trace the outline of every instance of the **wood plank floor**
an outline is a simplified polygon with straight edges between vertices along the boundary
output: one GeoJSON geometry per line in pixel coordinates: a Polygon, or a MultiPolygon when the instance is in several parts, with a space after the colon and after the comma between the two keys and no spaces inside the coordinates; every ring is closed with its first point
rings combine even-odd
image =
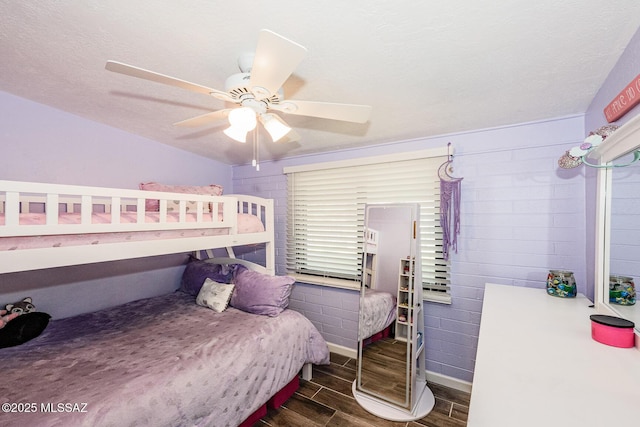
{"type": "Polygon", "coordinates": [[[311,426],[358,427],[370,426],[381,427],[461,427],[466,426],[470,396],[469,394],[433,383],[428,384],[435,396],[436,403],[431,413],[422,419],[409,422],[392,422],[374,416],[360,407],[353,397],[351,387],[356,375],[356,360],[332,353],[330,366],[314,366],[312,381],[302,381],[299,390],[277,410],[269,410],[266,416],[256,423],[252,427],[279,426],[311,426]]]}
{"type": "Polygon", "coordinates": [[[397,341],[393,338],[384,338],[366,346],[363,355],[361,383],[362,388],[367,391],[392,398],[399,402],[403,402],[406,398],[407,356],[407,346],[406,342],[397,341]]]}

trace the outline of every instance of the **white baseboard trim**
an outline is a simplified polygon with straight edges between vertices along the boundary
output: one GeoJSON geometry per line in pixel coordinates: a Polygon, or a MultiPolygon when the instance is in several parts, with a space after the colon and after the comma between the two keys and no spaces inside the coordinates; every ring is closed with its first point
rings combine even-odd
{"type": "Polygon", "coordinates": [[[442,374],[434,372],[427,370],[426,372],[427,382],[432,382],[444,386],[468,393],[471,393],[472,383],[452,377],[442,374]]]}
{"type": "MultiPolygon", "coordinates": [[[[427,381],[432,382],[451,388],[468,393],[471,393],[472,383],[442,374],[426,370],[427,381]]],[[[327,342],[330,352],[354,359],[357,359],[357,351],[358,350],[327,342]]]]}
{"type": "Polygon", "coordinates": [[[357,358],[357,350],[343,346],[327,342],[329,349],[331,353],[335,353],[343,356],[355,359],[357,358]]]}

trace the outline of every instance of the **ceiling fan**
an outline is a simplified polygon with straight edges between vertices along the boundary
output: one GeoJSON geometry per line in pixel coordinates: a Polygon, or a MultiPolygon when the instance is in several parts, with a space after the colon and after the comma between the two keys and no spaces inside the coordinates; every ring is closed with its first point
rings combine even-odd
{"type": "Polygon", "coordinates": [[[107,70],[212,96],[220,100],[239,105],[239,107],[222,109],[174,123],[175,126],[194,127],[225,119],[229,119],[230,125],[224,132],[230,137],[240,142],[246,142],[247,133],[254,129],[259,120],[274,141],[296,141],[300,136],[276,114],[269,112],[274,111],[289,114],[360,123],[366,122],[369,118],[372,106],[297,100],[285,100],[282,86],[305,56],[307,52],[306,48],[269,30],[260,30],[255,54],[243,55],[237,60],[241,73],[233,75],[226,79],[224,91],[218,90],[112,60],[106,62],[107,70]]]}

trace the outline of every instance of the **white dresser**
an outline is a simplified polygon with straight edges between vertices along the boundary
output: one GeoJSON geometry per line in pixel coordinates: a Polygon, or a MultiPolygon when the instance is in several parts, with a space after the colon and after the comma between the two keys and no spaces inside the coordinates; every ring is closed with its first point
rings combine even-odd
{"type": "Polygon", "coordinates": [[[556,427],[613,427],[640,426],[640,352],[637,348],[625,349],[608,346],[592,340],[589,316],[595,313],[590,301],[583,296],[567,299],[548,296],[544,290],[492,284],[486,284],[478,347],[467,427],[556,427]]]}

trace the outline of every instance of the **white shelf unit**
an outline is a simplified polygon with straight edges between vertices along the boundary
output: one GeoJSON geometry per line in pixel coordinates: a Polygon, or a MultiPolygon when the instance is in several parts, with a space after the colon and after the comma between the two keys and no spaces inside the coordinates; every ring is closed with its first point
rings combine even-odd
{"type": "Polygon", "coordinates": [[[397,310],[395,336],[396,340],[405,341],[412,335],[411,327],[416,314],[414,304],[415,298],[414,291],[415,269],[415,260],[409,258],[405,259],[401,259],[399,263],[398,285],[397,296],[397,310]]]}
{"type": "MultiPolygon", "coordinates": [[[[407,257],[399,261],[397,308],[395,339],[404,342],[410,341],[407,349],[410,355],[408,362],[410,371],[411,394],[418,390],[423,390],[426,384],[424,347],[425,349],[424,330],[424,317],[422,299],[422,288],[421,283],[416,283],[416,269],[415,258],[407,257]]],[[[411,400],[413,403],[418,396],[412,396],[411,400]]]]}

